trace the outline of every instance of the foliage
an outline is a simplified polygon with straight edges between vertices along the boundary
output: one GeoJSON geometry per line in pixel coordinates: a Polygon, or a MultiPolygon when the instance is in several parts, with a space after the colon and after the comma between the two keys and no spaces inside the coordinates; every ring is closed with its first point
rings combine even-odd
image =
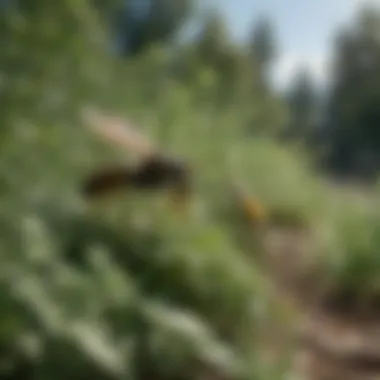
{"type": "MultiPolygon", "coordinates": [[[[277,47],[273,24],[270,19],[266,18],[260,18],[255,24],[252,33],[250,44],[251,54],[254,56],[258,63],[263,75],[268,75],[268,69],[271,68],[274,62],[277,57],[277,47]]],[[[269,79],[266,76],[265,79],[269,79]]]]}
{"type": "Polygon", "coordinates": [[[191,44],[170,52],[159,44],[150,46],[141,54],[127,60],[109,57],[105,43],[104,14],[87,2],[40,2],[36,3],[18,2],[25,10],[12,9],[1,20],[3,46],[0,67],[3,83],[1,160],[0,239],[1,265],[0,278],[2,308],[0,312],[1,376],[44,379],[82,378],[90,376],[96,379],[278,379],[286,376],[288,368],[270,363],[263,354],[266,337],[274,328],[288,330],[296,320],[288,321],[286,308],[274,294],[272,286],[259,265],[264,253],[255,234],[238,214],[230,189],[232,182],[241,184],[271,211],[290,211],[312,226],[318,236],[318,250],[327,271],[339,286],[354,284],[360,291],[377,285],[378,261],[373,254],[379,242],[368,231],[379,222],[372,215],[379,205],[374,202],[354,202],[351,196],[345,198],[315,175],[309,165],[309,155],[298,146],[281,146],[272,138],[286,123],[287,107],[271,87],[263,87],[258,61],[241,46],[237,46],[219,34],[223,28],[211,28],[210,22],[223,26],[222,20],[206,19],[206,26],[216,33],[202,34],[191,44]],[[179,215],[169,208],[165,194],[145,195],[130,192],[97,204],[89,204],[79,196],[82,180],[93,168],[128,158],[88,134],[75,116],[88,102],[130,118],[166,151],[181,155],[190,162],[194,173],[194,197],[187,215],[179,215]],[[372,275],[363,283],[366,272],[372,275]]]}
{"type": "Polygon", "coordinates": [[[297,138],[308,140],[316,133],[316,129],[319,125],[320,121],[318,117],[318,114],[320,110],[318,96],[313,79],[307,70],[299,70],[293,79],[291,88],[289,90],[287,95],[291,116],[290,124],[286,132],[287,136],[297,138]]]}
{"type": "Polygon", "coordinates": [[[342,30],[338,36],[334,50],[334,66],[332,75],[333,81],[327,115],[329,127],[328,134],[332,153],[331,158],[334,167],[343,172],[351,171],[358,172],[368,175],[373,175],[373,171],[378,165],[378,147],[379,137],[377,128],[379,117],[379,93],[380,85],[378,80],[380,51],[379,40],[379,30],[380,20],[378,7],[364,7],[358,15],[349,30],[342,30]]]}
{"type": "Polygon", "coordinates": [[[122,3],[115,7],[115,15],[116,23],[111,19],[116,25],[116,36],[119,43],[118,49],[126,56],[133,56],[141,53],[153,44],[164,42],[173,39],[184,24],[194,12],[195,4],[194,0],[152,0],[142,1],[130,0],[126,3],[122,3]]]}
{"type": "MultiPolygon", "coordinates": [[[[79,6],[71,2],[57,4],[40,2],[30,6],[21,2],[18,8],[10,8],[2,19],[4,46],[0,64],[2,76],[8,80],[2,88],[5,100],[2,121],[7,128],[2,135],[1,202],[2,306],[2,375],[44,378],[93,377],[100,379],[123,378],[191,378],[204,376],[207,371],[236,378],[251,378],[258,370],[265,371],[263,362],[252,370],[250,363],[257,348],[252,344],[266,318],[267,309],[276,306],[264,289],[268,286],[254,267],[249,265],[213,211],[212,191],[223,177],[224,156],[230,138],[236,139],[242,131],[242,121],[250,114],[236,115],[231,108],[216,118],[221,104],[208,108],[216,92],[210,93],[199,103],[199,84],[188,85],[183,77],[171,74],[172,58],[159,46],[153,46],[144,55],[125,62],[107,57],[102,14],[88,2],[79,6]],[[186,155],[199,173],[198,187],[201,195],[200,215],[183,220],[170,213],[160,196],[147,199],[138,195],[115,200],[105,205],[88,206],[80,197],[81,180],[94,168],[121,156],[87,134],[75,115],[88,102],[106,107],[154,129],[144,131],[166,148],[186,155]],[[222,132],[220,141],[213,143],[214,135],[222,132]]],[[[218,74],[222,68],[231,73],[230,86],[234,82],[241,53],[232,50],[227,61],[213,67],[220,88],[223,77],[218,74]]],[[[247,103],[250,92],[241,93],[247,103]]]]}

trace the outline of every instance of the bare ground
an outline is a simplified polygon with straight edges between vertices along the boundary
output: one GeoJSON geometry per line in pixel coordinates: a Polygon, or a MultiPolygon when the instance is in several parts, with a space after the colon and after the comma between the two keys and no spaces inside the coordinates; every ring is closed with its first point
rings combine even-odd
{"type": "MultiPolygon", "coordinates": [[[[298,317],[295,335],[295,353],[292,361],[293,371],[303,380],[369,380],[380,379],[380,322],[379,301],[375,299],[368,309],[362,310],[356,299],[345,294],[336,294],[321,292],[320,284],[323,280],[323,273],[318,273],[308,270],[313,253],[309,251],[312,246],[311,239],[307,231],[282,230],[271,230],[264,242],[267,254],[265,263],[268,274],[275,284],[278,296],[296,308],[298,317]]],[[[277,343],[277,355],[281,356],[281,346],[277,343]]]]}

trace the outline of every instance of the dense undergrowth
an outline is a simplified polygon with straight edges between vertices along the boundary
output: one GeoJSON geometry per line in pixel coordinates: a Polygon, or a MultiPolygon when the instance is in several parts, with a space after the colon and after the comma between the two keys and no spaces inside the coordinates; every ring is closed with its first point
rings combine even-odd
{"type": "MultiPolygon", "coordinates": [[[[167,149],[180,152],[193,164],[196,190],[190,212],[181,216],[171,211],[164,194],[145,196],[126,193],[98,205],[87,205],[80,196],[81,179],[97,164],[125,159],[97,141],[78,125],[56,126],[50,137],[41,126],[31,124],[25,136],[12,136],[2,162],[4,184],[1,210],[2,294],[2,341],[6,364],[23,365],[17,352],[28,353],[41,378],[59,378],[95,375],[99,378],[155,377],[194,378],[210,367],[212,372],[230,373],[233,378],[280,378],[261,358],[262,330],[272,324],[292,325],[280,302],[274,298],[269,281],[251,259],[260,252],[243,252],[234,237],[237,230],[248,231],[232,213],[235,207],[228,191],[228,181],[234,177],[270,209],[284,209],[302,216],[319,234],[320,252],[335,288],[335,279],[362,292],[377,290],[377,216],[372,202],[370,209],[346,199],[341,205],[292,152],[264,138],[240,142],[237,123],[228,139],[220,131],[229,132],[230,124],[217,122],[218,138],[212,132],[211,117],[202,124],[203,114],[197,119],[193,110],[177,119],[178,137],[166,140],[167,149]],[[28,352],[24,345],[34,343],[28,352]]],[[[158,124],[155,135],[165,126],[158,124]]]]}
{"type": "MultiPolygon", "coordinates": [[[[1,284],[0,335],[1,355],[0,371],[2,378],[18,378],[59,379],[92,377],[96,379],[186,379],[280,379],[287,374],[288,349],[283,349],[282,360],[275,366],[269,364],[264,356],[265,332],[282,325],[288,331],[296,320],[274,294],[271,283],[258,263],[263,254],[255,243],[255,234],[239,216],[230,189],[231,182],[240,184],[269,210],[297,215],[316,235],[318,257],[323,269],[323,280],[329,287],[354,288],[360,295],[379,291],[379,262],[377,254],[378,203],[342,194],[324,183],[312,170],[307,154],[295,146],[279,146],[268,133],[247,134],[246,121],[252,110],[235,99],[226,107],[216,107],[213,101],[213,77],[208,70],[201,70],[192,84],[171,80],[160,81],[166,52],[155,48],[143,57],[126,63],[92,60],[89,53],[83,63],[85,69],[66,82],[58,61],[44,81],[30,92],[18,89],[12,92],[13,108],[6,113],[1,144],[0,224],[1,284]],[[171,209],[164,194],[143,195],[127,192],[100,204],[87,204],[80,193],[83,178],[96,167],[127,159],[130,154],[103,144],[82,127],[77,114],[89,103],[134,120],[144,132],[166,150],[184,157],[193,168],[194,194],[188,213],[179,215],[171,209]],[[243,233],[252,244],[241,246],[239,239],[243,233]],[[33,100],[26,104],[20,93],[33,100]]],[[[27,42],[18,36],[13,42],[22,50],[27,42]]],[[[83,47],[75,46],[76,54],[83,47]]]]}

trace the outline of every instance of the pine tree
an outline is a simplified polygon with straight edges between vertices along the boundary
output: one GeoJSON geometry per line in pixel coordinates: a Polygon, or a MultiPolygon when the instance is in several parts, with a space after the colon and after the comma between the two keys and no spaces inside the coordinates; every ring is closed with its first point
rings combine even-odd
{"type": "Polygon", "coordinates": [[[335,165],[345,170],[351,170],[355,168],[362,170],[380,163],[379,149],[380,145],[380,131],[378,127],[380,123],[380,48],[379,30],[380,26],[380,13],[377,8],[365,7],[358,14],[354,23],[349,30],[342,30],[337,37],[334,52],[334,63],[332,75],[332,85],[327,113],[327,120],[329,127],[329,137],[333,154],[332,159],[335,165]]]}
{"type": "Polygon", "coordinates": [[[274,29],[271,20],[267,18],[262,18],[255,23],[253,29],[251,33],[251,37],[250,44],[251,53],[257,63],[258,63],[263,75],[268,75],[277,53],[276,48],[276,42],[274,29]]]}
{"type": "Polygon", "coordinates": [[[116,8],[116,15],[118,22],[117,34],[116,38],[119,42],[119,47],[124,54],[128,56],[137,54],[153,44],[169,41],[176,36],[183,24],[192,13],[195,4],[193,0],[148,0],[144,1],[138,0],[129,0],[126,5],[122,6],[123,12],[116,8]]]}
{"type": "Polygon", "coordinates": [[[288,135],[294,138],[309,139],[314,133],[318,123],[318,116],[319,112],[318,105],[318,98],[312,76],[307,68],[300,68],[297,72],[293,80],[287,96],[291,117],[290,124],[287,131],[288,135]]]}

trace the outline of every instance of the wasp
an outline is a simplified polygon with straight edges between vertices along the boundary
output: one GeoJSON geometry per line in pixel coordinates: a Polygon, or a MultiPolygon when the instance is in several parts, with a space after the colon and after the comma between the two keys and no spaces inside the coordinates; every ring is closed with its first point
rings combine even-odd
{"type": "Polygon", "coordinates": [[[84,122],[95,134],[117,146],[130,150],[139,156],[138,163],[134,165],[120,164],[96,170],[83,181],[82,193],[88,199],[97,199],[123,189],[132,189],[139,191],[152,192],[162,190],[169,191],[173,200],[178,203],[186,203],[190,195],[191,175],[190,167],[185,161],[167,154],[159,149],[128,121],[121,118],[107,115],[93,109],[86,109],[83,114],[84,122]]]}
{"type": "MultiPolygon", "coordinates": [[[[114,145],[131,151],[139,155],[138,163],[134,165],[120,164],[96,170],[83,181],[82,194],[89,200],[95,200],[125,189],[133,189],[140,192],[156,192],[161,190],[168,191],[172,200],[176,205],[187,206],[192,193],[192,172],[188,163],[182,159],[169,155],[138,131],[138,128],[128,121],[119,117],[109,116],[92,108],[88,108],[82,114],[85,125],[95,134],[114,145]]],[[[225,201],[234,203],[251,226],[263,225],[272,217],[264,205],[257,199],[248,195],[241,186],[231,181],[232,199],[225,201]]]]}

